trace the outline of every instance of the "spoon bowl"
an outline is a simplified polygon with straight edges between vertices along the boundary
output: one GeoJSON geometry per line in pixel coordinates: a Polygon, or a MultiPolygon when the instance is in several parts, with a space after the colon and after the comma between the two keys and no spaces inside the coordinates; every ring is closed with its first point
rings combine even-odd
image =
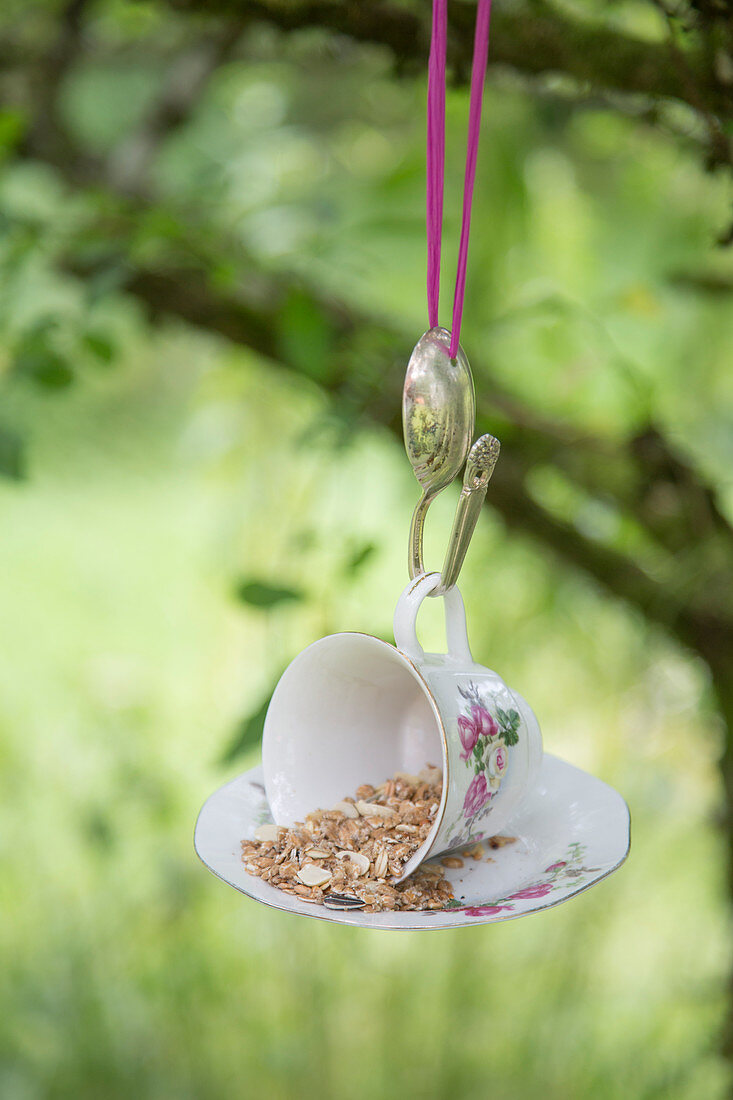
{"type": "Polygon", "coordinates": [[[423,494],[414,512],[410,536],[409,568],[411,578],[424,572],[422,546],[425,515],[431,502],[459,473],[469,452],[475,419],[475,401],[473,381],[468,361],[460,345],[455,359],[449,357],[450,332],[436,327],[426,332],[416,344],[409,361],[405,378],[402,409],[405,450],[423,494]]]}
{"type": "Polygon", "coordinates": [[[451,483],[462,467],[470,447],[475,415],[474,387],[469,363],[461,346],[454,360],[449,359],[450,334],[446,329],[434,328],[424,334],[414,348],[407,367],[403,395],[403,427],[405,448],[417,480],[424,492],[435,495],[451,483]]]}

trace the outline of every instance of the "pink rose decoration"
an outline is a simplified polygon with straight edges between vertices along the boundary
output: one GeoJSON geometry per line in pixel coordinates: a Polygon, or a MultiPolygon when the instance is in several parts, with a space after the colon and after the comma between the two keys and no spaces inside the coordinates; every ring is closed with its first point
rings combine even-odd
{"type": "Polygon", "coordinates": [[[481,773],[475,776],[468,788],[464,801],[464,815],[469,818],[474,816],[488,803],[492,796],[492,792],[489,790],[485,774],[481,773]]]}
{"type": "Polygon", "coordinates": [[[459,736],[464,750],[461,754],[461,758],[465,761],[469,758],[478,740],[479,733],[469,717],[461,715],[458,719],[458,726],[459,736]]]}
{"type": "Polygon", "coordinates": [[[538,884],[523,889],[509,896],[513,899],[518,899],[537,898],[542,897],[552,891],[552,884],[538,884]]]}
{"type": "Polygon", "coordinates": [[[562,868],[566,866],[566,861],[561,861],[553,864],[546,868],[546,872],[553,872],[562,868]]]}
{"type": "Polygon", "coordinates": [[[497,735],[499,731],[498,725],[486,708],[472,703],[470,717],[461,714],[458,719],[458,727],[460,739],[465,753],[461,753],[462,759],[467,760],[481,736],[491,739],[497,735]]]}
{"type": "Polygon", "coordinates": [[[462,911],[466,914],[475,917],[494,915],[504,910],[510,911],[514,907],[507,905],[493,905],[491,906],[482,906],[466,908],[462,911]]]}
{"type": "Polygon", "coordinates": [[[499,727],[487,709],[481,706],[472,705],[471,712],[473,721],[479,730],[479,735],[491,738],[495,737],[499,732],[499,727]]]}

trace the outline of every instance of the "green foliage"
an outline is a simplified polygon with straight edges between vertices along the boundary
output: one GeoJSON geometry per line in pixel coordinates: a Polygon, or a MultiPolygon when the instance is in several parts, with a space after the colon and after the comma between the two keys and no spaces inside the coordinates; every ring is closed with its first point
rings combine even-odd
{"type": "Polygon", "coordinates": [[[269,610],[286,603],[299,602],[305,598],[304,593],[298,589],[271,585],[260,580],[250,579],[239,582],[236,591],[236,597],[243,603],[256,608],[269,610]]]}
{"type": "Polygon", "coordinates": [[[52,345],[55,322],[43,322],[28,333],[21,341],[16,351],[13,366],[16,372],[49,391],[66,389],[73,381],[74,375],[68,360],[52,345]]]}
{"type": "Polygon", "coordinates": [[[26,119],[23,113],[17,110],[9,109],[0,110],[0,156],[4,156],[12,152],[20,142],[26,128],[26,119]]]}
{"type": "Polygon", "coordinates": [[[85,333],[83,337],[83,345],[94,357],[99,363],[108,364],[114,360],[115,354],[115,347],[114,343],[105,333],[91,330],[85,333]]]}
{"type": "Polygon", "coordinates": [[[25,475],[25,453],[22,439],[17,432],[0,424],[0,476],[12,480],[22,480],[25,475]]]}
{"type": "MultiPolygon", "coordinates": [[[[0,1036],[2,1095],[72,1099],[185,1096],[229,1100],[234,1092],[283,1100],[347,1095],[357,1100],[485,1098],[490,1035],[490,1094],[510,1100],[593,1098],[600,1100],[723,1100],[728,1077],[710,1045],[723,1013],[729,934],[717,867],[722,851],[713,825],[715,718],[698,703],[705,684],[697,665],[628,615],[490,524],[481,525],[462,578],[473,651],[531,699],[542,721],[546,747],[615,783],[633,806],[634,848],[626,867],[593,890],[539,917],[429,936],[361,933],[264,909],[216,881],[196,861],[190,840],[196,811],[212,790],[255,763],[267,685],[303,645],[334,629],[361,629],[388,637],[393,600],[404,584],[403,536],[415,490],[399,449],[375,433],[339,465],[297,449],[299,419],[313,414],[311,387],[296,390],[254,365],[194,357],[189,339],[170,334],[149,350],[141,340],[116,370],[96,373],[51,406],[41,390],[24,391],[13,407],[32,425],[32,479],[20,490],[6,487],[0,601],[9,644],[0,667],[0,836],[21,838],[5,848],[0,893],[2,944],[8,964],[0,969],[0,1036]],[[322,584],[323,598],[292,604],[288,616],[243,615],[227,595],[232,560],[242,562],[248,577],[265,577],[292,537],[282,514],[318,533],[305,567],[291,561],[293,583],[322,584]],[[343,577],[343,545],[355,546],[380,529],[385,546],[362,576],[343,577]],[[225,465],[205,443],[231,431],[239,461],[225,465]],[[277,472],[260,455],[277,428],[282,436],[277,472]],[[231,732],[242,709],[250,715],[233,743],[231,732]],[[354,486],[365,467],[370,471],[354,508],[354,486]]],[[[421,627],[427,648],[438,650],[443,628],[439,606],[421,627]]]]}
{"type": "Polygon", "coordinates": [[[260,706],[245,718],[241,722],[230,745],[221,756],[221,764],[225,766],[230,765],[240,757],[258,748],[261,744],[264,728],[265,719],[274,688],[273,684],[273,689],[267,693],[260,706]]]}
{"type": "Polygon", "coordinates": [[[31,347],[23,348],[17,355],[14,366],[16,370],[48,390],[66,389],[73,382],[73,371],[65,358],[50,347],[38,343],[31,347]]]}
{"type": "MultiPolygon", "coordinates": [[[[63,76],[57,107],[69,140],[27,159],[29,117],[11,106],[0,115],[0,366],[3,376],[0,470],[7,479],[33,471],[23,487],[0,482],[4,518],[0,602],[6,644],[0,667],[0,949],[0,1096],[9,1100],[229,1100],[233,1097],[464,1100],[723,1100],[731,1074],[715,1052],[729,987],[729,911],[723,899],[718,723],[700,663],[488,513],[479,524],[461,579],[474,653],[532,701],[548,748],[617,785],[632,806],[635,850],[619,875],[541,917],[428,937],[375,935],[294,918],[250,903],[205,873],[192,854],[195,811],[214,788],[256,763],[267,702],[262,693],[294,654],[323,633],[359,629],[389,640],[392,606],[405,581],[405,542],[417,489],[398,442],[365,424],[365,407],[398,424],[399,408],[385,405],[388,383],[399,386],[411,340],[424,330],[424,83],[396,75],[384,52],[313,32],[288,37],[248,22],[244,38],[123,196],[109,188],[134,167],[139,121],[160,121],[173,60],[206,42],[214,24],[166,6],[103,1],[88,10],[81,54],[63,76]],[[277,352],[288,371],[231,344],[220,312],[186,326],[120,289],[140,268],[155,274],[181,270],[181,297],[203,285],[256,304],[276,318],[277,352]],[[340,304],[375,319],[345,340],[335,330],[340,304]],[[405,332],[404,356],[396,355],[390,327],[405,332]]],[[[649,417],[698,463],[729,510],[731,449],[732,254],[710,250],[730,205],[724,180],[702,173],[697,152],[586,97],[579,107],[559,84],[542,99],[503,79],[487,87],[462,338],[508,460],[516,448],[516,408],[533,424],[554,417],[593,441],[599,465],[612,465],[618,443],[649,417]]],[[[564,436],[535,461],[529,492],[569,527],[622,552],[639,546],[641,528],[577,489],[555,463],[564,436]]],[[[442,322],[448,317],[459,230],[467,95],[449,90],[442,322]]],[[[17,65],[67,41],[54,4],[9,5],[0,18],[17,65]]],[[[432,506],[426,560],[440,561],[456,500],[450,491],[432,506]]],[[[443,645],[439,600],[419,622],[427,650],[443,645]]],[[[609,15],[646,34],[641,7],[609,15]]],[[[659,550],[645,537],[649,575],[660,576],[659,550]]],[[[499,714],[506,742],[516,738],[518,714],[499,714]]],[[[9,73],[6,91],[36,86],[9,73]]]]}
{"type": "Polygon", "coordinates": [[[344,574],[348,577],[352,577],[359,573],[373,558],[377,551],[377,546],[374,542],[370,541],[362,544],[356,548],[348,558],[344,566],[344,574]]]}
{"type": "Polygon", "coordinates": [[[280,312],[279,343],[279,352],[283,360],[317,382],[326,383],[332,378],[333,367],[332,351],[334,338],[331,324],[309,295],[292,292],[288,297],[280,312]]]}

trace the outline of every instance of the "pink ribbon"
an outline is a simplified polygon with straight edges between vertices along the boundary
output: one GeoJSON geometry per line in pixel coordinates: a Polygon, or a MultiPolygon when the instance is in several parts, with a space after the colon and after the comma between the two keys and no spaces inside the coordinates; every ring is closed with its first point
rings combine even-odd
{"type": "MultiPolygon", "coordinates": [[[[438,313],[444,186],[447,25],[447,0],[433,0],[433,16],[428,79],[426,196],[427,250],[427,291],[429,324],[431,328],[438,325],[438,313]]],[[[469,237],[484,84],[488,53],[491,0],[478,0],[474,44],[462,218],[451,332],[450,357],[455,357],[458,348],[464,301],[469,237]]]]}

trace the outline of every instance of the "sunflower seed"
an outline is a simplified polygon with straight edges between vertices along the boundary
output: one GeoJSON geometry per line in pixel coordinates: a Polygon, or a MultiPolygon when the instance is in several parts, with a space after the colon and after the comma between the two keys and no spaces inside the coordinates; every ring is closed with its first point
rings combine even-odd
{"type": "Polygon", "coordinates": [[[323,901],[324,906],[331,909],[340,910],[359,909],[363,908],[366,904],[364,900],[354,896],[336,893],[332,893],[324,896],[323,901]]]}

